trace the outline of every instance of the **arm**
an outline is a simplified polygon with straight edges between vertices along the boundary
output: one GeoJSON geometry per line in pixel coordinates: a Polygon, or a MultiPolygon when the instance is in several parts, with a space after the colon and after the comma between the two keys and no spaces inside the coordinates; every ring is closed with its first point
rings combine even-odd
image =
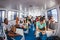
{"type": "Polygon", "coordinates": [[[14,37],[14,36],[18,36],[19,35],[15,33],[10,31],[8,34],[9,36],[14,37]]]}
{"type": "Polygon", "coordinates": [[[46,25],[45,27],[45,32],[46,30],[46,25]]]}
{"type": "Polygon", "coordinates": [[[45,32],[47,28],[46,26],[46,23],[44,23],[45,28],[45,32]]]}
{"type": "Polygon", "coordinates": [[[36,27],[36,31],[42,32],[38,27],[37,25],[36,27]]]}

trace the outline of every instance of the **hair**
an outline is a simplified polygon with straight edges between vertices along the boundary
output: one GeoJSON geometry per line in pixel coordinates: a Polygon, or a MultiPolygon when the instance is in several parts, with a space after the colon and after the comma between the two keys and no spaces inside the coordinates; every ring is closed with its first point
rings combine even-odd
{"type": "Polygon", "coordinates": [[[7,19],[6,17],[4,20],[4,24],[7,19]]]}
{"type": "Polygon", "coordinates": [[[35,20],[38,21],[39,21],[39,18],[37,16],[35,20]]]}
{"type": "Polygon", "coordinates": [[[50,18],[53,16],[49,16],[48,18],[49,20],[53,18],[50,18]]]}
{"type": "Polygon", "coordinates": [[[44,18],[46,17],[44,16],[43,16],[44,18]]]}
{"type": "Polygon", "coordinates": [[[25,22],[26,21],[27,24],[27,20],[28,20],[26,16],[25,18],[26,20],[23,21],[25,22]]]}
{"type": "Polygon", "coordinates": [[[22,23],[24,22],[20,20],[20,23],[22,23]]]}
{"type": "Polygon", "coordinates": [[[18,24],[19,19],[20,18],[16,17],[16,24],[18,24]]]}
{"type": "Polygon", "coordinates": [[[28,20],[31,24],[31,19],[29,19],[28,20]]]}
{"type": "Polygon", "coordinates": [[[40,22],[46,19],[43,17],[41,17],[40,20],[40,22]]]}

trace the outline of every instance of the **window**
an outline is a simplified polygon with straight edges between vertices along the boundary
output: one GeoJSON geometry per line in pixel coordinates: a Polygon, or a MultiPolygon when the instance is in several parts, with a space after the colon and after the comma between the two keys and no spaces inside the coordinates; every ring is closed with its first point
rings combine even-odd
{"type": "Polygon", "coordinates": [[[17,12],[14,12],[14,19],[15,21],[18,14],[17,12]]]}
{"type": "Polygon", "coordinates": [[[55,21],[57,22],[58,21],[57,18],[57,10],[55,9],[52,10],[52,15],[55,21]]]}
{"type": "Polygon", "coordinates": [[[19,17],[19,12],[17,12],[17,17],[19,17]]]}
{"type": "Polygon", "coordinates": [[[4,22],[4,17],[5,19],[4,15],[5,17],[5,10],[0,10],[0,22],[4,22]]]}
{"type": "Polygon", "coordinates": [[[17,12],[13,11],[8,11],[8,20],[15,20],[17,16],[17,12]]]}
{"type": "Polygon", "coordinates": [[[58,18],[57,13],[57,9],[51,9],[53,10],[49,10],[48,13],[48,17],[50,16],[54,16],[53,17],[56,22],[58,22],[57,16],[58,18]]]}
{"type": "Polygon", "coordinates": [[[0,24],[2,21],[2,12],[0,10],[0,24]]]}
{"type": "Polygon", "coordinates": [[[5,15],[5,11],[2,11],[2,22],[4,22],[5,15]]]}
{"type": "Polygon", "coordinates": [[[51,16],[52,16],[51,10],[47,11],[48,15],[47,13],[48,17],[51,16]]]}
{"type": "Polygon", "coordinates": [[[11,15],[12,17],[11,13],[12,15],[11,11],[8,11],[8,20],[11,20],[11,15]]]}
{"type": "Polygon", "coordinates": [[[19,17],[20,18],[24,17],[23,16],[23,12],[20,12],[19,17]]]}

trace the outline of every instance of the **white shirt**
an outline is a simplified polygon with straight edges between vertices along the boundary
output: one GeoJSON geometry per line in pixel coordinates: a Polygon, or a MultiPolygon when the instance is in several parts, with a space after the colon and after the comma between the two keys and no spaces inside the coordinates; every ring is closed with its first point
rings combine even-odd
{"type": "Polygon", "coordinates": [[[5,36],[5,39],[3,40],[7,40],[7,36],[6,35],[5,30],[10,31],[11,27],[9,24],[7,26],[4,22],[2,25],[3,27],[3,32],[5,36]]]}
{"type": "Polygon", "coordinates": [[[8,24],[7,26],[4,22],[3,25],[4,30],[10,31],[11,29],[11,25],[8,24]]]}

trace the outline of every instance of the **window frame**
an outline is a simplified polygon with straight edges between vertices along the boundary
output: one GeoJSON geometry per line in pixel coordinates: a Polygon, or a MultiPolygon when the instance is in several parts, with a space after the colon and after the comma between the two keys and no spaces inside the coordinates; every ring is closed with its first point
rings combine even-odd
{"type": "Polygon", "coordinates": [[[53,17],[52,10],[56,9],[57,13],[57,21],[55,22],[58,22],[58,10],[56,8],[52,8],[54,9],[47,10],[47,19],[48,17],[48,11],[52,12],[51,13],[51,17],[52,15],[53,17]]]}

